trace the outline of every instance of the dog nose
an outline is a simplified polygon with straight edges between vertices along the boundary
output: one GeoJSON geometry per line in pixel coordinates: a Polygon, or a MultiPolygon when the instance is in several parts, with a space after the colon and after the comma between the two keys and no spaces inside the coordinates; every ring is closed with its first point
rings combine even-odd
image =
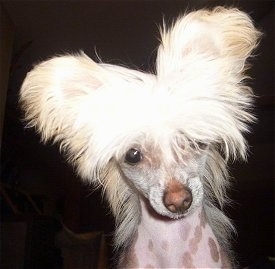
{"type": "Polygon", "coordinates": [[[165,206],[170,212],[175,213],[182,213],[186,211],[191,205],[192,201],[192,194],[190,189],[182,184],[176,181],[171,181],[168,185],[164,193],[163,200],[165,206]]]}

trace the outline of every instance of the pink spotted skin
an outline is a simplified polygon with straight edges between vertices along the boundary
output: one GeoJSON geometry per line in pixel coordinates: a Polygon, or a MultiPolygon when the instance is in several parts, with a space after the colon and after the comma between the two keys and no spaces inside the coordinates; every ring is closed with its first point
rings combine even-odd
{"type": "Polygon", "coordinates": [[[232,268],[227,257],[220,247],[210,225],[206,222],[203,211],[201,207],[192,214],[180,219],[176,220],[165,218],[156,214],[150,206],[143,200],[141,200],[141,206],[142,216],[134,239],[131,244],[121,256],[118,268],[153,268],[157,269],[164,268],[220,268],[228,269],[232,268]]]}

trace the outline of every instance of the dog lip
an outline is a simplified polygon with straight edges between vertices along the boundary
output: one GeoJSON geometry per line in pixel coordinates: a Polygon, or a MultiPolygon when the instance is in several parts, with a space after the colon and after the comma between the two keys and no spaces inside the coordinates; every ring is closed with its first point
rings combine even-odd
{"type": "Polygon", "coordinates": [[[171,221],[183,218],[187,214],[183,213],[173,213],[167,210],[166,211],[164,207],[163,210],[161,210],[157,209],[151,202],[149,199],[148,201],[145,197],[144,202],[145,206],[150,216],[154,218],[155,219],[163,221],[171,221]]]}
{"type": "Polygon", "coordinates": [[[144,198],[144,200],[146,200],[145,204],[148,211],[150,215],[154,217],[154,218],[166,220],[175,220],[180,219],[184,217],[189,213],[190,209],[190,208],[187,210],[183,212],[178,212],[174,213],[170,211],[166,208],[161,199],[161,206],[158,205],[160,204],[156,202],[155,199],[151,199],[150,195],[149,194],[148,199],[144,198]]]}

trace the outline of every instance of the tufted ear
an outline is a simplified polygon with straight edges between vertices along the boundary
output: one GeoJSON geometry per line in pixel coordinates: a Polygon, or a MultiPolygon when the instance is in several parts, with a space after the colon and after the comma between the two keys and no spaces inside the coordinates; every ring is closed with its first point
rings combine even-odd
{"type": "Polygon", "coordinates": [[[96,63],[83,53],[78,55],[69,55],[52,58],[35,66],[26,77],[21,88],[20,101],[29,127],[35,127],[44,142],[48,141],[59,142],[68,157],[76,166],[83,179],[91,179],[100,166],[104,166],[114,155],[120,143],[119,141],[124,139],[123,135],[127,135],[132,121],[125,111],[130,111],[134,105],[136,98],[131,98],[135,93],[137,88],[146,88],[139,85],[145,85],[146,76],[140,72],[117,66],[96,63]]]}
{"type": "Polygon", "coordinates": [[[83,54],[80,55],[69,55],[52,58],[35,66],[27,75],[21,88],[20,95],[20,102],[25,113],[25,118],[29,126],[34,127],[41,133],[44,142],[53,138],[59,140],[63,138],[59,137],[67,130],[72,128],[77,117],[87,97],[96,94],[97,90],[104,86],[104,81],[106,81],[106,73],[102,67],[94,62],[83,54]]]}
{"type": "Polygon", "coordinates": [[[161,35],[161,43],[158,50],[156,69],[159,84],[163,85],[180,103],[182,119],[187,119],[182,124],[184,133],[196,141],[208,141],[219,145],[227,158],[240,156],[246,158],[246,142],[242,134],[249,130],[248,123],[254,120],[250,110],[253,99],[253,94],[250,88],[244,83],[246,76],[244,72],[247,66],[246,61],[258,43],[260,32],[257,31],[248,15],[236,9],[226,9],[222,7],[218,7],[213,10],[201,10],[190,13],[178,19],[170,29],[164,28],[161,35]]]}
{"type": "Polygon", "coordinates": [[[237,9],[227,9],[222,7],[218,7],[211,11],[207,10],[201,10],[190,13],[183,17],[178,19],[168,31],[164,25],[161,35],[161,44],[158,49],[157,66],[157,73],[160,78],[165,78],[170,76],[174,77],[178,74],[188,69],[193,68],[197,71],[197,77],[201,71],[212,71],[206,69],[211,68],[211,63],[219,59],[220,64],[226,72],[241,73],[245,67],[245,62],[257,44],[260,33],[256,30],[249,16],[237,9]]]}

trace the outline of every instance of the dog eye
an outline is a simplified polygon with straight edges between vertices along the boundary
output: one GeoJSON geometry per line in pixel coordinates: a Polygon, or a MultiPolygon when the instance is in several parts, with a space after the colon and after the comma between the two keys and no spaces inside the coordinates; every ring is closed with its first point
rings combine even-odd
{"type": "Polygon", "coordinates": [[[205,143],[199,142],[197,143],[199,148],[199,149],[204,150],[207,148],[207,144],[205,143]]]}
{"type": "Polygon", "coordinates": [[[136,164],[141,161],[142,157],[142,155],[140,151],[136,149],[132,148],[128,150],[125,156],[125,161],[130,164],[136,164]]]}
{"type": "Polygon", "coordinates": [[[190,147],[195,150],[204,150],[206,149],[208,145],[207,144],[202,142],[198,142],[190,141],[190,147]]]}

